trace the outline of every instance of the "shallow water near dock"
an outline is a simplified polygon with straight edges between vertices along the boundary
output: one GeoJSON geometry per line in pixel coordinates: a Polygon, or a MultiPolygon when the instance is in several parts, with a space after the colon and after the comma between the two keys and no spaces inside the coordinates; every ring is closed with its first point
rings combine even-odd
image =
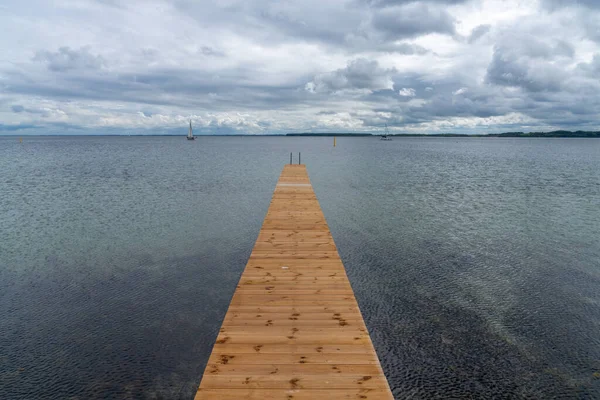
{"type": "Polygon", "coordinates": [[[87,398],[192,399],[238,280],[253,247],[280,173],[291,152],[301,152],[394,395],[398,398],[564,398],[585,399],[600,398],[600,163],[600,139],[402,138],[382,142],[376,138],[336,138],[310,137],[199,137],[191,143],[183,137],[24,137],[0,137],[0,399],[80,399],[87,398]]]}

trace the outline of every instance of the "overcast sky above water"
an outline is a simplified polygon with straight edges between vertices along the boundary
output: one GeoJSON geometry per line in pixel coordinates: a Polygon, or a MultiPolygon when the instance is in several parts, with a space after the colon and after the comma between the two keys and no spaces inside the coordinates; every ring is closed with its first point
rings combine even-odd
{"type": "Polygon", "coordinates": [[[522,0],[440,0],[418,1],[396,0],[256,0],[171,1],[113,0],[4,0],[0,5],[0,134],[57,133],[185,133],[188,118],[193,120],[197,133],[240,133],[257,134],[314,131],[380,132],[386,123],[394,133],[480,133],[561,129],[599,130],[600,107],[600,1],[522,0]]]}

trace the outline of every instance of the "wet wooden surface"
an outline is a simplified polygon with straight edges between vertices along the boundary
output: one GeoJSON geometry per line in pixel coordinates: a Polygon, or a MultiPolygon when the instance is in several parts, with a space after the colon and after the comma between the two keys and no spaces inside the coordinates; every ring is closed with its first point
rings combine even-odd
{"type": "Polygon", "coordinates": [[[201,381],[195,400],[279,399],[286,400],[393,399],[327,224],[311,185],[305,165],[286,165],[279,179],[266,217],[252,253],[235,292],[201,381]]]}

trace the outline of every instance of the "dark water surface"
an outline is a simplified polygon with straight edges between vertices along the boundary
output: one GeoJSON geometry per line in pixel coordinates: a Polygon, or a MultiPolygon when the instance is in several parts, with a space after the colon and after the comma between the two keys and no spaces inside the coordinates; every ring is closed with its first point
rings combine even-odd
{"type": "Polygon", "coordinates": [[[33,137],[22,141],[4,136],[0,143],[0,399],[85,399],[94,398],[192,399],[226,309],[264,218],[277,178],[291,151],[301,151],[390,384],[397,398],[569,398],[600,399],[600,139],[396,138],[389,143],[372,138],[338,138],[335,149],[330,138],[202,137],[194,142],[168,137],[33,137]]]}

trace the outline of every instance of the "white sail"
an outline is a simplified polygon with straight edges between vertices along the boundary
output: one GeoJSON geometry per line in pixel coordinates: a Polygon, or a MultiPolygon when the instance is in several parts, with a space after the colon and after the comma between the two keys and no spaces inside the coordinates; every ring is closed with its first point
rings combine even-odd
{"type": "Polygon", "coordinates": [[[190,119],[189,131],[188,133],[188,137],[193,137],[192,124],[190,119]]]}

